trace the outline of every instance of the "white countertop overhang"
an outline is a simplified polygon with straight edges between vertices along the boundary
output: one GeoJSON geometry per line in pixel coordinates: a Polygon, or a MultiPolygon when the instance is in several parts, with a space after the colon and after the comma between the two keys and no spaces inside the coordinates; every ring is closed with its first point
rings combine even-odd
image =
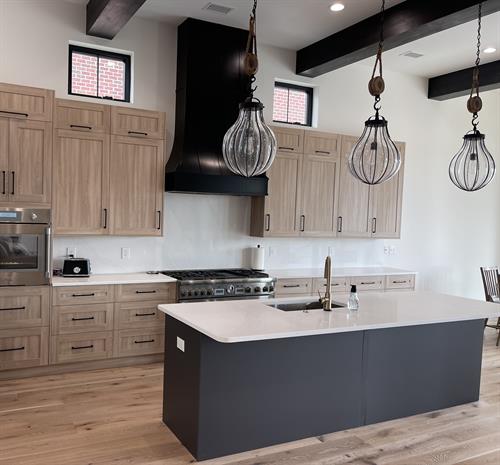
{"type": "MultiPolygon", "coordinates": [[[[275,303],[304,301],[308,298],[255,300],[222,301],[193,303],[165,304],[158,307],[161,311],[213,339],[222,343],[231,343],[357,331],[472,320],[487,318],[497,318],[500,314],[500,305],[482,301],[428,292],[393,292],[389,293],[360,293],[360,309],[356,312],[350,312],[346,308],[334,309],[329,313],[322,310],[296,311],[283,311],[268,305],[275,303]]],[[[347,300],[347,295],[334,296],[335,301],[345,304],[347,300]]]]}
{"type": "Polygon", "coordinates": [[[151,274],[144,272],[140,273],[101,274],[90,275],[88,278],[80,277],[52,277],[51,281],[51,285],[55,287],[66,286],[81,286],[104,285],[135,284],[145,284],[166,283],[177,282],[174,278],[160,274],[151,274]]]}

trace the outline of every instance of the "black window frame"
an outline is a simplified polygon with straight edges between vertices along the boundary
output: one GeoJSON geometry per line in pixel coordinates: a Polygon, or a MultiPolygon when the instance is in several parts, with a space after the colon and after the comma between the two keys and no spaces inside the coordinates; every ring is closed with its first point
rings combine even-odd
{"type": "MultiPolygon", "coordinates": [[[[278,81],[275,81],[273,91],[273,95],[274,97],[274,92],[277,87],[284,88],[288,90],[299,90],[305,92],[307,95],[306,122],[305,124],[297,122],[293,122],[278,120],[273,119],[273,122],[288,124],[296,126],[312,127],[313,103],[313,87],[305,86],[278,81]]],[[[288,98],[287,111],[287,117],[288,113],[289,99],[288,98]]],[[[274,107],[273,109],[273,115],[274,113],[274,107]]]]}
{"type": "Polygon", "coordinates": [[[69,44],[68,67],[68,95],[99,99],[100,100],[107,100],[130,103],[131,91],[131,55],[125,54],[94,48],[87,47],[71,44],[69,44]],[[109,96],[103,97],[72,92],[72,56],[74,52],[92,56],[96,56],[98,60],[97,69],[97,94],[99,91],[99,58],[106,58],[124,62],[125,66],[125,86],[124,99],[117,99],[109,96]]]}

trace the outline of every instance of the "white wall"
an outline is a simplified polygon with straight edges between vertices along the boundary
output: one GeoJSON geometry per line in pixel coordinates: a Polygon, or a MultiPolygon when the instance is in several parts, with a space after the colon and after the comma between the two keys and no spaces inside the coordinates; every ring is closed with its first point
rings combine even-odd
{"type": "MultiPolygon", "coordinates": [[[[470,118],[465,109],[465,99],[437,102],[426,99],[426,80],[385,70],[387,90],[382,99],[383,113],[388,119],[392,137],[407,142],[402,231],[402,240],[280,239],[257,239],[248,236],[250,199],[224,196],[206,196],[183,194],[166,194],[165,238],[58,238],[55,242],[55,256],[63,256],[67,247],[76,246],[78,254],[91,259],[94,272],[130,271],[134,270],[241,266],[246,260],[245,248],[260,243],[272,249],[274,255],[266,257],[268,268],[320,266],[330,246],[334,248],[334,264],[338,266],[386,264],[414,269],[420,272],[420,287],[467,296],[482,297],[479,269],[480,264],[500,263],[500,252],[498,244],[500,183],[496,178],[488,187],[477,193],[462,193],[450,183],[447,173],[448,162],[461,145],[461,137],[470,127],[470,118]],[[120,258],[120,247],[131,247],[132,257],[128,261],[120,258]],[[384,244],[396,245],[397,255],[384,256],[384,244]]],[[[0,4],[0,80],[10,82],[55,88],[58,96],[66,96],[67,62],[67,43],[70,39],[135,51],[135,106],[166,110],[168,117],[168,134],[170,142],[174,127],[175,80],[175,28],[135,18],[111,42],[84,36],[84,7],[63,2],[3,0],[0,4]],[[24,30],[22,43],[17,37],[19,30],[24,30]]],[[[358,135],[365,119],[371,114],[372,101],[366,89],[371,68],[361,65],[353,65],[313,80],[294,76],[294,53],[260,45],[259,97],[267,104],[266,115],[270,122],[273,82],[275,78],[309,82],[319,88],[318,129],[358,135]]],[[[487,135],[487,145],[500,163],[500,91],[491,91],[483,95],[484,108],[480,116],[480,127],[487,135]]]]}

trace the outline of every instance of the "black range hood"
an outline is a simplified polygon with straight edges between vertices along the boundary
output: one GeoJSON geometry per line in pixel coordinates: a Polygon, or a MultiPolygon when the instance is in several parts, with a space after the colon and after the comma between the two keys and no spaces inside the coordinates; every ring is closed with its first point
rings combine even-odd
{"type": "Polygon", "coordinates": [[[189,18],[178,27],[176,111],[176,124],[173,148],[166,166],[165,185],[166,192],[179,192],[258,196],[267,195],[268,180],[265,175],[249,178],[234,175],[225,165],[222,154],[222,145],[224,134],[235,121],[238,115],[238,105],[245,99],[248,82],[248,76],[242,71],[248,31],[189,18]]]}

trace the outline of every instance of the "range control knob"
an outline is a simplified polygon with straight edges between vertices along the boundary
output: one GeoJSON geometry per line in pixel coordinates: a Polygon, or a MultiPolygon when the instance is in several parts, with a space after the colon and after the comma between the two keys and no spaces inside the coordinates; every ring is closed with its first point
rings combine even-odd
{"type": "Polygon", "coordinates": [[[192,292],[190,290],[187,294],[188,296],[192,296],[192,292]]]}
{"type": "Polygon", "coordinates": [[[204,296],[205,294],[205,290],[201,290],[200,293],[201,296],[204,296]]]}
{"type": "Polygon", "coordinates": [[[245,290],[246,293],[250,293],[251,292],[251,288],[250,287],[246,287],[245,290]]]}
{"type": "Polygon", "coordinates": [[[259,293],[261,292],[261,288],[259,287],[255,287],[254,290],[255,293],[259,293]]]}
{"type": "Polygon", "coordinates": [[[198,296],[199,294],[199,292],[198,291],[194,291],[194,296],[198,296]]]}
{"type": "Polygon", "coordinates": [[[186,291],[181,291],[181,297],[185,297],[187,295],[186,291]]]}
{"type": "Polygon", "coordinates": [[[229,285],[227,288],[227,292],[230,294],[234,293],[234,287],[233,285],[229,285]]]}
{"type": "Polygon", "coordinates": [[[263,287],[262,291],[263,289],[263,292],[268,292],[268,287],[263,287]]]}
{"type": "Polygon", "coordinates": [[[212,295],[212,290],[210,289],[207,290],[207,294],[208,296],[212,295]]]}

